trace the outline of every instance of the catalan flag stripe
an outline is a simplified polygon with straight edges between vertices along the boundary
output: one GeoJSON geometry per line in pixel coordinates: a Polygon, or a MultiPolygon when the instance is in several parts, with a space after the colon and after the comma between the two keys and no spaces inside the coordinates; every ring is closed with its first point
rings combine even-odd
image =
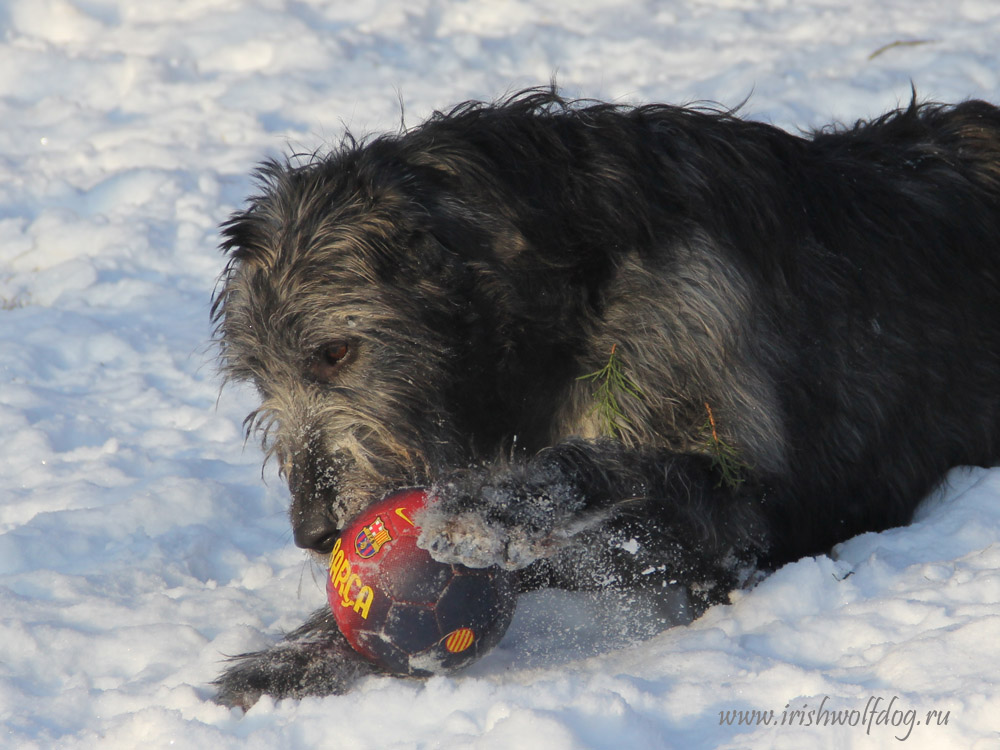
{"type": "Polygon", "coordinates": [[[475,634],[473,630],[469,628],[461,628],[452,632],[446,637],[445,646],[447,650],[452,653],[456,653],[461,652],[469,648],[473,643],[475,639],[475,634]]]}

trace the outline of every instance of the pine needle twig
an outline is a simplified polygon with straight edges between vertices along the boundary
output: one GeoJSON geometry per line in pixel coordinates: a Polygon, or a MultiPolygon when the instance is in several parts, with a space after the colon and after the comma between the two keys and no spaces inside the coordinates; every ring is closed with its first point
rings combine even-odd
{"type": "Polygon", "coordinates": [[[720,438],[718,434],[716,422],[710,404],[705,401],[705,405],[708,421],[704,428],[707,434],[706,443],[714,468],[718,471],[720,478],[720,486],[724,485],[732,490],[737,489],[744,481],[744,474],[750,467],[741,457],[737,449],[720,438]]]}
{"type": "Polygon", "coordinates": [[[580,376],[577,380],[587,380],[596,384],[594,395],[595,404],[590,413],[596,414],[603,433],[618,438],[625,427],[630,421],[621,405],[620,398],[626,395],[640,400],[643,396],[641,390],[625,373],[620,358],[617,354],[617,344],[613,344],[607,363],[600,370],[580,376]]]}

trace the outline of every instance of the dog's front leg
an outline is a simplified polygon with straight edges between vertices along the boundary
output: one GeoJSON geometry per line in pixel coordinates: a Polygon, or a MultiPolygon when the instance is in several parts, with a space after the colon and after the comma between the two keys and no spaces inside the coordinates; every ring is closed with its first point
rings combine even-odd
{"type": "Polygon", "coordinates": [[[558,582],[590,587],[601,569],[623,585],[634,585],[646,571],[657,570],[656,578],[694,588],[709,586],[719,590],[739,579],[735,569],[752,567],[770,546],[768,525],[760,507],[763,490],[750,480],[736,489],[723,485],[707,457],[630,449],[612,440],[571,440],[544,450],[526,462],[458,473],[432,486],[432,504],[419,520],[422,530],[419,543],[437,559],[479,567],[497,564],[514,570],[558,560],[558,582]]]}
{"type": "Polygon", "coordinates": [[[233,664],[213,683],[219,688],[214,701],[227,706],[237,706],[247,710],[265,693],[277,699],[345,693],[360,677],[380,672],[381,668],[364,658],[352,648],[341,633],[328,608],[324,608],[314,613],[307,622],[269,649],[232,657],[233,664]]]}

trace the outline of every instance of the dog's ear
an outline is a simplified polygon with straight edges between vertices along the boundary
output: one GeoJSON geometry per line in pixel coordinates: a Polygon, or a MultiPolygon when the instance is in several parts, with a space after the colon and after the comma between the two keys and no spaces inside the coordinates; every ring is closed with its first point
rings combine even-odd
{"type": "Polygon", "coordinates": [[[423,152],[410,157],[405,166],[411,178],[423,185],[418,202],[428,218],[430,233],[446,248],[466,261],[505,265],[512,261],[527,249],[529,243],[510,219],[497,212],[495,207],[506,204],[496,196],[489,177],[467,163],[465,171],[457,169],[450,161],[423,152]],[[470,181],[467,172],[474,176],[470,181]]]}
{"type": "Polygon", "coordinates": [[[492,216],[464,205],[452,199],[446,198],[438,201],[437,209],[433,212],[429,231],[442,246],[467,262],[506,265],[526,249],[527,241],[511,222],[497,216],[492,216]]]}

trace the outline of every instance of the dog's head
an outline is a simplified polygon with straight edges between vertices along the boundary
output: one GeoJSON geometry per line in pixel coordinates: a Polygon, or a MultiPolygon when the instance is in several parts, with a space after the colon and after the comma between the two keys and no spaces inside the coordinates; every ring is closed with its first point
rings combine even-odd
{"type": "MultiPolygon", "coordinates": [[[[403,157],[397,139],[381,139],[365,145],[349,143],[333,154],[297,165],[269,161],[258,173],[260,193],[222,228],[229,261],[215,296],[213,311],[222,367],[227,377],[255,384],[262,405],[246,419],[247,432],[260,434],[266,452],[275,458],[292,491],[291,520],[297,545],[322,552],[330,549],[338,530],[367,505],[393,488],[432,481],[443,472],[509,450],[511,441],[529,448],[544,442],[553,409],[550,385],[567,367],[551,364],[559,348],[540,344],[527,333],[528,307],[537,306],[537,276],[512,270],[512,261],[523,253],[525,241],[501,212],[481,208],[503,200],[472,201],[457,197],[455,155],[448,166],[426,164],[420,156],[403,157]]],[[[460,177],[475,181],[479,170],[467,160],[460,177]]]]}

